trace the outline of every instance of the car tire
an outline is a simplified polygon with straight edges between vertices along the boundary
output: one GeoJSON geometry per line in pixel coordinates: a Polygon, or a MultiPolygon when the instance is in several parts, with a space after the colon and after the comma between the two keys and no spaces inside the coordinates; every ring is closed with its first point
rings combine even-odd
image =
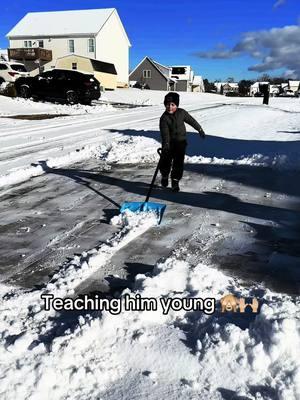
{"type": "Polygon", "coordinates": [[[74,104],[78,104],[79,100],[78,95],[75,91],[71,90],[70,89],[67,93],[66,91],[66,97],[67,103],[72,105],[74,104]]]}
{"type": "Polygon", "coordinates": [[[6,81],[2,78],[0,78],[0,85],[6,81]]]}
{"type": "Polygon", "coordinates": [[[23,85],[19,87],[18,91],[18,95],[23,98],[27,99],[30,98],[31,94],[31,92],[30,88],[26,85],[23,85]]]}

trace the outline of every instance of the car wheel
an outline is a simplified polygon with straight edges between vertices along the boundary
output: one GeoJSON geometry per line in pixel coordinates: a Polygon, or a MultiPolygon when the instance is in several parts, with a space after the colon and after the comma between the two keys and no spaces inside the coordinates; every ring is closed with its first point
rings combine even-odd
{"type": "Polygon", "coordinates": [[[30,88],[28,86],[24,85],[19,88],[19,96],[26,99],[30,97],[31,93],[30,88]]]}
{"type": "Polygon", "coordinates": [[[69,105],[70,104],[77,104],[79,101],[78,96],[76,92],[72,90],[71,90],[66,93],[66,99],[69,105]]]}

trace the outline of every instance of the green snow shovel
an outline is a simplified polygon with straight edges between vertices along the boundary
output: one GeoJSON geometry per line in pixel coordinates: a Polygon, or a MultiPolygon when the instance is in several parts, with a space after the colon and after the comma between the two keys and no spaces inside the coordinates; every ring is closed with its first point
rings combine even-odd
{"type": "Polygon", "coordinates": [[[161,203],[150,202],[148,201],[150,197],[158,172],[161,158],[162,149],[160,147],[157,151],[160,157],[155,171],[146,197],[145,202],[125,202],[121,205],[120,212],[122,213],[126,211],[127,210],[129,210],[133,212],[141,212],[154,211],[156,214],[158,219],[158,223],[160,224],[163,214],[166,208],[166,205],[161,203]]]}

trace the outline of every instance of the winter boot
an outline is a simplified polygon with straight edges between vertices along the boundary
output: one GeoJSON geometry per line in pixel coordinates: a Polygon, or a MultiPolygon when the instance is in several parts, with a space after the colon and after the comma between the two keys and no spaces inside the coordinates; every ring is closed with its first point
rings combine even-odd
{"type": "Polygon", "coordinates": [[[180,188],[179,187],[179,180],[175,179],[172,179],[172,191],[175,192],[179,192],[180,188]]]}
{"type": "Polygon", "coordinates": [[[161,181],[161,186],[166,187],[167,187],[169,182],[168,181],[168,176],[162,176],[161,181]]]}

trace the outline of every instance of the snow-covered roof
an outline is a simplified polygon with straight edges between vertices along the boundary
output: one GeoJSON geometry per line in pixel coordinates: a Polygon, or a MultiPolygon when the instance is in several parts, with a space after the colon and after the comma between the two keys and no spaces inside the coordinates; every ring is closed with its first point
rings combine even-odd
{"type": "Polygon", "coordinates": [[[289,84],[292,85],[299,85],[300,83],[300,81],[298,80],[289,80],[289,84]]]}
{"type": "Polygon", "coordinates": [[[222,85],[223,86],[227,85],[232,88],[236,88],[238,87],[238,83],[234,82],[215,82],[214,84],[217,88],[219,91],[222,85]]]}
{"type": "Polygon", "coordinates": [[[45,12],[39,12],[29,13],[25,15],[6,36],[9,37],[32,37],[53,36],[79,34],[95,34],[99,32],[105,23],[115,10],[115,8],[109,8],[105,9],[78,10],[45,12]]]}
{"type": "Polygon", "coordinates": [[[264,84],[268,85],[270,83],[268,82],[255,82],[252,86],[251,84],[251,88],[258,88],[260,84],[264,84]]]}

